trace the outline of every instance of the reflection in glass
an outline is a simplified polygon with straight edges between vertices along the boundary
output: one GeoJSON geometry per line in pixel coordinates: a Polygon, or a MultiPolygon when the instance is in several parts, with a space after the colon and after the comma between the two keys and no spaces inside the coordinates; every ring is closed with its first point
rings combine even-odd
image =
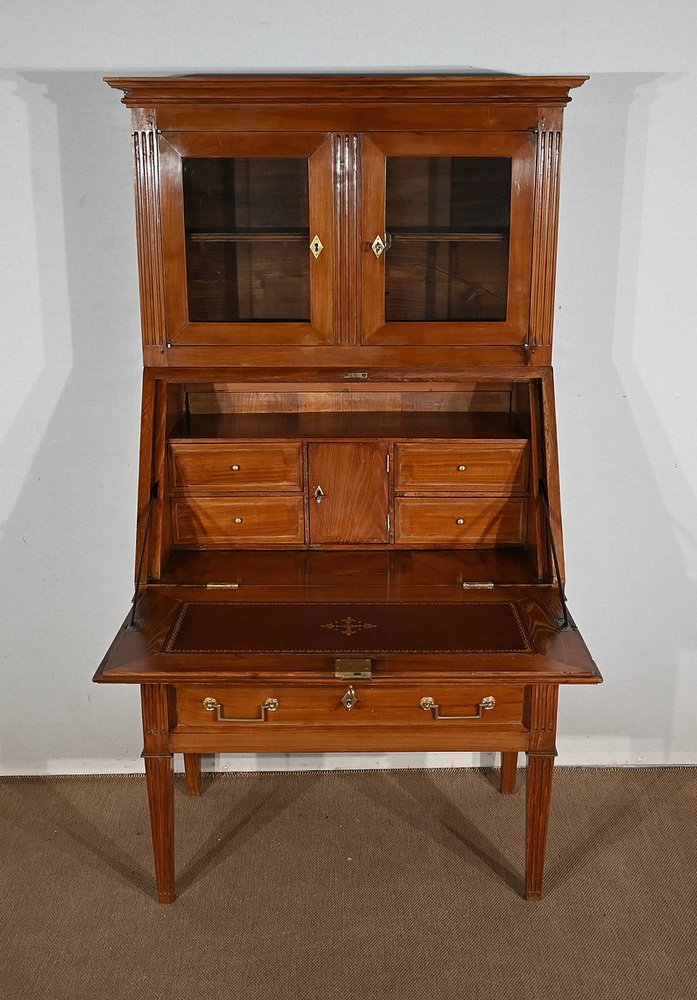
{"type": "Polygon", "coordinates": [[[511,196],[511,160],[507,158],[430,156],[426,157],[387,157],[386,226],[392,244],[385,256],[386,322],[501,321],[506,320],[511,196]]]}
{"type": "Polygon", "coordinates": [[[193,322],[221,322],[310,321],[309,222],[308,163],[302,158],[239,157],[235,158],[183,158],[183,179],[189,319],[193,322]]]}

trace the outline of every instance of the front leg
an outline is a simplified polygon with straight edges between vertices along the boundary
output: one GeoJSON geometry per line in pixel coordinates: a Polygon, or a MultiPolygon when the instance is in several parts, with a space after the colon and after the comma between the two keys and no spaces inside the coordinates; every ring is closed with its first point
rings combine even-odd
{"type": "Polygon", "coordinates": [[[152,837],[156,883],[159,902],[168,903],[174,901],[174,806],[173,783],[173,754],[156,756],[145,755],[145,765],[152,837]]]}
{"type": "Polygon", "coordinates": [[[169,690],[165,685],[141,684],[141,697],[144,743],[144,756],[149,806],[157,891],[160,902],[169,903],[174,900],[174,810],[173,755],[169,749],[169,735],[172,723],[169,690]]]}
{"type": "Polygon", "coordinates": [[[525,897],[529,900],[537,900],[541,898],[545,856],[550,808],[553,770],[555,757],[554,752],[527,752],[526,855],[525,897]]]}

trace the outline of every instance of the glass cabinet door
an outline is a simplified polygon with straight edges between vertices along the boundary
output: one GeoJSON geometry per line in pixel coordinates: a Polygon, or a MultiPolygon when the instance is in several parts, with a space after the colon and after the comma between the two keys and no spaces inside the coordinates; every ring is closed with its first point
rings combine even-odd
{"type": "Polygon", "coordinates": [[[174,345],[282,345],[327,344],[333,340],[335,224],[333,209],[332,146],[327,135],[306,134],[278,135],[255,134],[167,133],[160,138],[160,173],[165,255],[167,338],[174,345]]]}
{"type": "Polygon", "coordinates": [[[362,213],[363,343],[374,345],[524,344],[528,327],[535,145],[530,133],[470,135],[390,133],[362,137],[362,213]]]}

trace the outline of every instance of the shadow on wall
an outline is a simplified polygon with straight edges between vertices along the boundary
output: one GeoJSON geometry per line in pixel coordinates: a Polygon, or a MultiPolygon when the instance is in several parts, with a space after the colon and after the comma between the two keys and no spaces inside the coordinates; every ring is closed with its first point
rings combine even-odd
{"type": "Polygon", "coordinates": [[[12,470],[23,469],[25,477],[0,542],[0,560],[7,589],[2,611],[8,627],[2,645],[5,684],[0,708],[1,760],[6,771],[18,766],[39,772],[65,759],[137,757],[139,740],[136,692],[99,690],[89,681],[129,604],[133,561],[139,401],[138,314],[128,116],[97,73],[57,73],[13,75],[15,97],[27,121],[33,218],[27,218],[21,236],[34,244],[38,281],[42,367],[31,371],[23,402],[0,444],[0,467],[12,470]]]}
{"type": "MultiPolygon", "coordinates": [[[[573,612],[607,681],[601,688],[564,692],[560,725],[562,736],[589,737],[596,751],[602,754],[604,737],[628,745],[623,758],[640,764],[650,743],[651,763],[667,760],[673,747],[674,722],[682,707],[679,700],[681,661],[697,648],[696,588],[679,545],[679,534],[691,528],[676,522],[669,505],[692,510],[691,525],[697,522],[697,503],[685,476],[672,477],[670,494],[654,472],[658,465],[675,470],[679,464],[637,360],[641,319],[636,306],[645,292],[638,279],[645,191],[652,181],[646,174],[648,137],[651,133],[652,106],[679,78],[674,74],[595,74],[572,107],[565,145],[564,183],[573,182],[572,205],[583,225],[565,231],[562,213],[561,262],[558,290],[569,313],[557,313],[556,366],[561,466],[567,544],[567,590],[573,612]]],[[[660,288],[658,279],[652,293],[671,302],[675,288],[660,288]]]]}
{"type": "MultiPolygon", "coordinates": [[[[128,607],[132,581],[138,434],[140,356],[128,114],[96,73],[29,73],[11,77],[28,116],[36,246],[45,361],[0,447],[1,467],[27,469],[0,546],[0,558],[9,589],[3,605],[10,633],[3,644],[5,692],[0,709],[4,767],[40,771],[64,760],[135,759],[141,746],[135,690],[93,687],[90,678],[128,607]],[[56,301],[67,302],[68,315],[56,314],[56,301]]],[[[679,657],[696,646],[695,593],[675,537],[676,527],[651,468],[642,437],[648,422],[660,436],[660,425],[632,358],[632,304],[637,300],[636,252],[626,252],[627,237],[638,239],[639,216],[626,208],[626,198],[640,208],[646,164],[642,156],[625,163],[628,126],[647,137],[650,103],[662,85],[660,76],[601,74],[575,100],[567,147],[581,151],[574,174],[574,199],[580,199],[584,229],[563,236],[561,273],[570,271],[558,335],[570,344],[560,393],[562,482],[570,498],[566,530],[574,536],[568,576],[570,601],[608,683],[597,690],[565,692],[563,736],[590,735],[599,747],[603,739],[654,740],[662,751],[669,751],[679,657]],[[573,392],[584,397],[581,427],[573,419],[580,409],[564,399],[573,392]],[[620,276],[625,318],[616,332],[620,276]],[[627,219],[633,219],[636,231],[627,233],[627,219]],[[631,408],[623,397],[631,387],[631,408]]],[[[424,764],[424,756],[410,754],[410,763],[424,764]]]]}

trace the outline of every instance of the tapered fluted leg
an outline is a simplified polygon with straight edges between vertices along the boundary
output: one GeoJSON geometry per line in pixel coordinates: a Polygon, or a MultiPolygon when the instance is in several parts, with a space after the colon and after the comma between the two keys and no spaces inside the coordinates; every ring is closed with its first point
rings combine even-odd
{"type": "Polygon", "coordinates": [[[527,753],[527,810],[526,833],[526,868],[525,895],[528,900],[536,900],[541,898],[547,835],[550,810],[554,754],[527,753]]]}
{"type": "Polygon", "coordinates": [[[184,756],[185,779],[187,792],[189,795],[196,796],[200,795],[201,785],[201,754],[185,753],[184,756]]]}
{"type": "Polygon", "coordinates": [[[503,751],[501,755],[500,792],[503,794],[511,794],[515,792],[516,786],[518,754],[517,751],[503,751]]]}
{"type": "Polygon", "coordinates": [[[160,903],[171,903],[174,899],[174,816],[173,767],[172,754],[159,756],[145,756],[145,763],[157,892],[160,903]]]}

